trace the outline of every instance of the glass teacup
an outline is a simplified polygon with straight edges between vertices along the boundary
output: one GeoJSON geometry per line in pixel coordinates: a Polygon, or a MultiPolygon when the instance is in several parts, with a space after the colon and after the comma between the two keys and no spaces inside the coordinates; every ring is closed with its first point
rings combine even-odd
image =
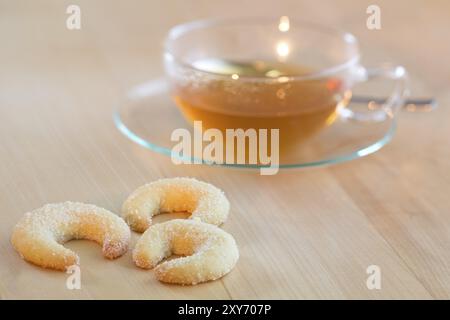
{"type": "Polygon", "coordinates": [[[382,121],[395,115],[402,105],[407,92],[405,68],[398,66],[383,66],[371,69],[363,67],[360,63],[360,53],[357,40],[352,34],[316,24],[283,18],[258,18],[224,19],[197,21],[177,26],[171,29],[166,42],[165,57],[166,71],[170,79],[171,93],[178,107],[189,122],[201,121],[204,129],[215,128],[224,131],[228,129],[279,129],[280,149],[284,152],[313,136],[334,123],[338,117],[363,121],[382,121]],[[353,110],[350,102],[354,85],[375,78],[384,77],[395,81],[395,87],[389,98],[382,104],[364,111],[353,110]]]}

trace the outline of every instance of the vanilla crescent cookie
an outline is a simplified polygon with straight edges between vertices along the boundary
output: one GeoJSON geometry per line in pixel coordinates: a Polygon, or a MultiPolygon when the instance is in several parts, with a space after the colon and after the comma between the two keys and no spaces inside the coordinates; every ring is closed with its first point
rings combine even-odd
{"type": "Polygon", "coordinates": [[[130,238],[130,229],[123,219],[108,210],[89,204],[74,202],[65,202],[54,204],[48,204],[36,210],[26,213],[14,228],[11,240],[14,247],[24,259],[42,267],[60,270],[66,270],[66,268],[79,262],[78,255],[61,244],[72,239],[85,239],[92,240],[102,245],[103,254],[106,258],[113,259],[122,255],[127,251],[130,238]]]}
{"type": "Polygon", "coordinates": [[[156,266],[155,271],[157,279],[163,282],[186,285],[192,285],[207,281],[218,279],[228,273],[235,265],[239,257],[239,252],[234,238],[228,233],[214,225],[201,222],[196,220],[175,219],[166,222],[153,225],[139,239],[133,251],[133,260],[137,266],[146,269],[150,269],[156,266]],[[185,256],[164,262],[158,265],[160,261],[172,255],[172,254],[185,256]]]}
{"type": "Polygon", "coordinates": [[[203,222],[218,225],[222,224],[227,218],[230,207],[230,203],[222,191],[216,187],[208,183],[191,178],[170,178],[158,180],[140,187],[133,192],[124,203],[122,209],[122,216],[135,232],[144,232],[151,224],[152,216],[164,212],[177,212],[186,211],[191,213],[190,218],[198,218],[203,222]]]}

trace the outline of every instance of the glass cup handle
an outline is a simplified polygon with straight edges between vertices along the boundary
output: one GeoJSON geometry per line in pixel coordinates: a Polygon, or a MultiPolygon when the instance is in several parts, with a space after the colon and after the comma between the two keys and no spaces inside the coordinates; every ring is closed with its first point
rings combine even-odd
{"type": "Polygon", "coordinates": [[[369,102],[367,106],[368,111],[357,111],[351,109],[352,102],[351,98],[346,108],[341,109],[341,115],[345,118],[358,121],[375,122],[380,122],[386,120],[386,118],[393,118],[397,112],[401,109],[409,93],[408,86],[408,76],[405,68],[401,66],[383,65],[382,66],[374,68],[359,67],[357,71],[359,82],[365,82],[381,78],[394,80],[394,87],[390,96],[382,103],[369,102]]]}

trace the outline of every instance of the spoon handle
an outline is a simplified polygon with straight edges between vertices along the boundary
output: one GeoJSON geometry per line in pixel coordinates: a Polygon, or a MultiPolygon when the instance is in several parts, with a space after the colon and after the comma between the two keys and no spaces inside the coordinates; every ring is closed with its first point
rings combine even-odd
{"type": "MultiPolygon", "coordinates": [[[[407,111],[414,112],[428,112],[434,110],[437,106],[437,101],[433,98],[412,98],[410,99],[406,99],[404,103],[404,107],[407,111]]],[[[351,98],[351,102],[358,103],[369,103],[382,104],[386,102],[386,98],[379,98],[368,96],[354,96],[351,98]]]]}

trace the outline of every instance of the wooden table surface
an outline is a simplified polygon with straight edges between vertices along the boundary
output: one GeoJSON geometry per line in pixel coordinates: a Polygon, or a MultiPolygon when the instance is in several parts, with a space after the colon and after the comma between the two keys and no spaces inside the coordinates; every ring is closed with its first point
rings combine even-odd
{"type": "MultiPolygon", "coordinates": [[[[376,1],[381,8],[382,30],[371,31],[366,28],[366,8],[374,1],[205,1],[15,1],[0,0],[0,218],[0,296],[5,299],[26,298],[143,298],[147,299],[212,298],[450,298],[450,93],[449,34],[450,28],[450,1],[376,1]],[[401,62],[409,70],[414,93],[436,97],[441,107],[434,112],[423,114],[401,113],[397,134],[389,145],[377,153],[362,159],[326,168],[282,171],[274,176],[261,176],[256,172],[197,166],[174,166],[168,158],[132,143],[117,130],[112,121],[113,106],[126,88],[162,74],[161,43],[168,29],[178,23],[204,17],[263,15],[269,14],[301,17],[349,30],[360,38],[365,60],[371,63],[387,60],[401,62]],[[236,237],[241,256],[236,268],[221,280],[191,287],[160,284],[151,272],[135,268],[129,253],[114,262],[103,259],[98,246],[87,241],[73,241],[66,244],[81,256],[81,290],[67,290],[66,285],[67,274],[38,268],[23,261],[13,249],[9,240],[12,228],[24,213],[46,203],[73,200],[96,204],[118,213],[126,196],[139,185],[161,177],[192,176],[212,183],[225,190],[232,204],[231,216],[223,227],[236,237]],[[82,28],[76,32],[66,29],[66,7],[75,2],[82,8],[82,28]],[[381,270],[382,290],[368,290],[366,267],[377,264],[381,270]]],[[[133,244],[139,236],[134,233],[133,244]]]]}

